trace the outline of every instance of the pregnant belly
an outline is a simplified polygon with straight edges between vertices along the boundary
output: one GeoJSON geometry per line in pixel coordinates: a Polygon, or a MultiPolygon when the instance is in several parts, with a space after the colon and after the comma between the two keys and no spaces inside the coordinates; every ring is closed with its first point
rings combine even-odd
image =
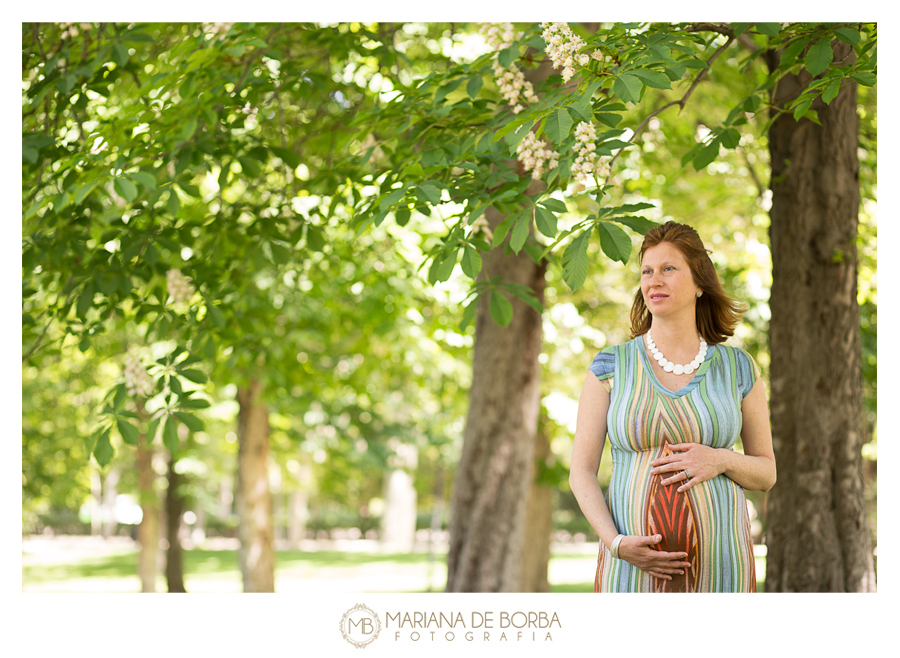
{"type": "MultiPolygon", "coordinates": [[[[692,566],[684,568],[684,575],[673,574],[672,580],[652,578],[653,591],[666,592],[686,592],[695,591],[699,574],[697,561],[699,550],[696,523],[697,518],[690,499],[686,492],[677,491],[682,482],[665,485],[661,483],[662,477],[670,477],[671,474],[651,476],[645,523],[650,534],[658,534],[663,538],[659,544],[652,546],[655,550],[670,552],[684,552],[688,554],[687,560],[692,566]]],[[[672,454],[666,443],[662,455],[672,454]]]]}

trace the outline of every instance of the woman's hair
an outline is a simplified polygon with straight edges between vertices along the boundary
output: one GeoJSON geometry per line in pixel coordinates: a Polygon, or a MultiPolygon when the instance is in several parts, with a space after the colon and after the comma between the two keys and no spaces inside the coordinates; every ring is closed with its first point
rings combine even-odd
{"type": "MultiPolygon", "coordinates": [[[[639,264],[647,250],[663,242],[671,244],[681,252],[688,264],[695,284],[703,291],[702,296],[696,300],[696,319],[698,331],[709,344],[719,344],[732,335],[742,316],[748,309],[747,305],[734,299],[726,293],[719,279],[714,266],[696,230],[689,226],[669,221],[653,229],[646,234],[640,250],[639,264]]],[[[631,327],[632,337],[644,334],[651,328],[652,316],[645,304],[640,286],[635,295],[631,312],[631,327]]]]}

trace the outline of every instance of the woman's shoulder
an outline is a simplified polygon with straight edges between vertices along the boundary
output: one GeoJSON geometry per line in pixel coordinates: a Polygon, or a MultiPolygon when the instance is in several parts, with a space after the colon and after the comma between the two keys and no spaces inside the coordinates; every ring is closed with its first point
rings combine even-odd
{"type": "Polygon", "coordinates": [[[590,366],[590,370],[601,380],[607,379],[613,375],[615,369],[616,355],[621,354],[623,350],[635,349],[636,345],[635,339],[623,343],[604,347],[601,351],[596,354],[590,366]]]}
{"type": "Polygon", "coordinates": [[[760,370],[753,356],[746,350],[738,346],[719,343],[716,347],[727,361],[734,364],[734,375],[743,398],[749,393],[756,381],[760,376],[760,370]]]}

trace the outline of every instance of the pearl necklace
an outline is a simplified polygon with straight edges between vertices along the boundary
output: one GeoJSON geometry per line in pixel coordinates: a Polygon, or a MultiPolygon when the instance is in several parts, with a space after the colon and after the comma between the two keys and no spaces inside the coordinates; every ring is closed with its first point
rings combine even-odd
{"type": "Polygon", "coordinates": [[[700,346],[698,354],[689,364],[685,365],[674,364],[666,359],[662,353],[655,345],[649,330],[647,331],[647,345],[653,357],[666,372],[671,372],[676,375],[687,374],[691,374],[700,367],[705,358],[707,350],[707,343],[703,340],[702,336],[697,335],[700,340],[700,346]]]}

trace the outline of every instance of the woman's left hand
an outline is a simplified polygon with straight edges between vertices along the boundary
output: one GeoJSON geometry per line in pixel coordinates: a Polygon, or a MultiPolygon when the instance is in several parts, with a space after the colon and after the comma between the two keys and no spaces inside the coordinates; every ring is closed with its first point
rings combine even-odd
{"type": "Polygon", "coordinates": [[[683,443],[668,445],[672,453],[649,462],[652,467],[650,475],[662,475],[661,485],[669,485],[683,482],[678,491],[684,491],[703,481],[711,479],[725,471],[726,467],[727,450],[717,449],[697,443],[683,443]]]}

